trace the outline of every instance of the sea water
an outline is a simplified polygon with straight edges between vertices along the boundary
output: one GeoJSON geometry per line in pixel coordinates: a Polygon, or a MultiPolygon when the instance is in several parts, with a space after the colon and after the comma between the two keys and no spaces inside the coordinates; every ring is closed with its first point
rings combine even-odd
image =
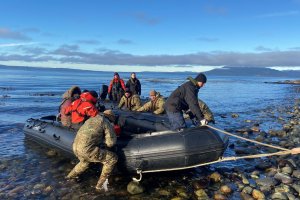
{"type": "MultiPolygon", "coordinates": [[[[22,130],[25,121],[29,118],[37,118],[47,115],[56,115],[64,92],[74,85],[80,86],[82,90],[86,89],[99,91],[103,84],[108,85],[113,76],[113,72],[105,72],[80,70],[18,67],[0,67],[0,187],[0,197],[6,198],[37,199],[49,197],[54,198],[68,197],[71,191],[84,198],[88,195],[96,196],[92,187],[96,182],[96,177],[87,177],[88,180],[78,183],[67,183],[64,177],[75,164],[62,157],[57,158],[49,157],[45,149],[34,143],[27,141],[22,130]]],[[[223,129],[238,128],[244,126],[244,121],[249,119],[258,124],[264,130],[280,128],[282,124],[276,119],[281,116],[286,117],[287,113],[279,111],[283,108],[290,107],[294,104],[294,100],[299,97],[299,86],[283,84],[269,84],[264,82],[280,81],[288,79],[288,77],[281,78],[275,77],[215,76],[207,76],[208,80],[204,87],[200,89],[198,97],[204,101],[214,113],[216,120],[216,126],[223,129]],[[237,114],[239,119],[232,118],[231,114],[237,114]]],[[[187,77],[195,77],[196,73],[188,72],[182,73],[140,72],[136,74],[142,85],[142,97],[147,98],[150,90],[154,89],[167,98],[172,91],[185,82],[187,77]]],[[[130,73],[120,72],[120,76],[125,82],[130,78],[130,73]]],[[[126,190],[125,181],[119,186],[126,190]]],[[[235,163],[228,163],[223,165],[231,167],[235,163]]],[[[113,192],[113,196],[118,194],[113,192]]]]}

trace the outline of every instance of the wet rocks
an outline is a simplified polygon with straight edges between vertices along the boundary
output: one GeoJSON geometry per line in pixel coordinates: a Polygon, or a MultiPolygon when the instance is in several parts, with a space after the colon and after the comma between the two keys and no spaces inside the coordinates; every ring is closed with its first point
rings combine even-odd
{"type": "Polygon", "coordinates": [[[265,197],[264,193],[256,189],[255,188],[252,192],[252,196],[256,199],[263,200],[261,199],[265,199],[265,197]]]}
{"type": "Polygon", "coordinates": [[[143,186],[138,183],[140,182],[132,181],[127,185],[127,191],[131,194],[135,195],[136,194],[140,194],[144,192],[144,188],[143,186]]]}

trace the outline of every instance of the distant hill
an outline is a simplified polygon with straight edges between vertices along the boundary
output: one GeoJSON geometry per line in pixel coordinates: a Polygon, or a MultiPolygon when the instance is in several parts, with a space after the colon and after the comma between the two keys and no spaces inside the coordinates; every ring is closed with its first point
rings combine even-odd
{"type": "Polygon", "coordinates": [[[253,76],[272,77],[300,77],[300,71],[298,70],[289,70],[281,71],[273,69],[260,67],[222,67],[224,68],[215,69],[205,72],[206,75],[225,76],[253,76]]]}

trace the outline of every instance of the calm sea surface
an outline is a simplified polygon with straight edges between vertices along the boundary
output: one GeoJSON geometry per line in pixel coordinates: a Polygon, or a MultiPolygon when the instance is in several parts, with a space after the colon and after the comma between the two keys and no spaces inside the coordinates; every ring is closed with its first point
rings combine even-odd
{"type": "MultiPolygon", "coordinates": [[[[77,85],[84,89],[99,91],[101,84],[108,84],[114,72],[100,72],[60,69],[22,68],[8,68],[0,67],[0,194],[0,198],[22,199],[65,198],[82,197],[80,198],[98,197],[93,188],[99,174],[91,172],[91,176],[87,175],[86,180],[79,183],[68,182],[63,178],[72,168],[75,164],[62,156],[54,157],[47,155],[47,149],[26,140],[22,131],[25,119],[34,118],[50,115],[57,114],[62,94],[73,85],[77,85]]],[[[282,124],[276,118],[280,116],[285,117],[285,113],[280,109],[293,106],[295,98],[299,97],[299,86],[280,84],[267,84],[263,82],[285,80],[289,78],[251,77],[230,77],[208,76],[208,83],[199,91],[199,98],[206,102],[215,115],[217,126],[221,128],[238,128],[244,126],[244,121],[248,119],[260,124],[261,128],[265,130],[280,128],[282,124]],[[238,114],[239,118],[235,119],[230,116],[234,113],[238,114]]],[[[150,90],[154,89],[158,91],[164,96],[168,96],[173,90],[184,82],[188,76],[195,77],[195,73],[136,73],[142,84],[142,96],[147,97],[150,90]]],[[[160,173],[159,177],[165,180],[170,179],[179,179],[186,175],[197,176],[198,170],[186,172],[169,174],[160,173]]],[[[128,198],[127,194],[121,194],[121,190],[126,190],[126,185],[128,178],[121,177],[119,185],[120,191],[111,193],[109,197],[128,198]]],[[[151,189],[145,194],[145,198],[155,196],[155,189],[151,189]]],[[[124,82],[128,80],[130,73],[119,73],[124,82]]],[[[223,165],[230,167],[237,163],[227,163],[223,165]]],[[[151,177],[154,183],[160,180],[155,180],[151,177]]],[[[238,164],[244,164],[244,160],[238,164]]]]}

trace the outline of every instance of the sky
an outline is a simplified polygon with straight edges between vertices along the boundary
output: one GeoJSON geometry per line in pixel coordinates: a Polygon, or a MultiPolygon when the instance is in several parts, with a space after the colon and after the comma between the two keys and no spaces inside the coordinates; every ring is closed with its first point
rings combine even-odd
{"type": "Polygon", "coordinates": [[[300,70],[300,0],[155,0],[88,0],[84,1],[76,0],[2,0],[0,6],[0,65],[68,68],[103,71],[190,71],[201,72],[225,66],[252,67],[270,67],[278,69],[295,69],[300,70]]]}

